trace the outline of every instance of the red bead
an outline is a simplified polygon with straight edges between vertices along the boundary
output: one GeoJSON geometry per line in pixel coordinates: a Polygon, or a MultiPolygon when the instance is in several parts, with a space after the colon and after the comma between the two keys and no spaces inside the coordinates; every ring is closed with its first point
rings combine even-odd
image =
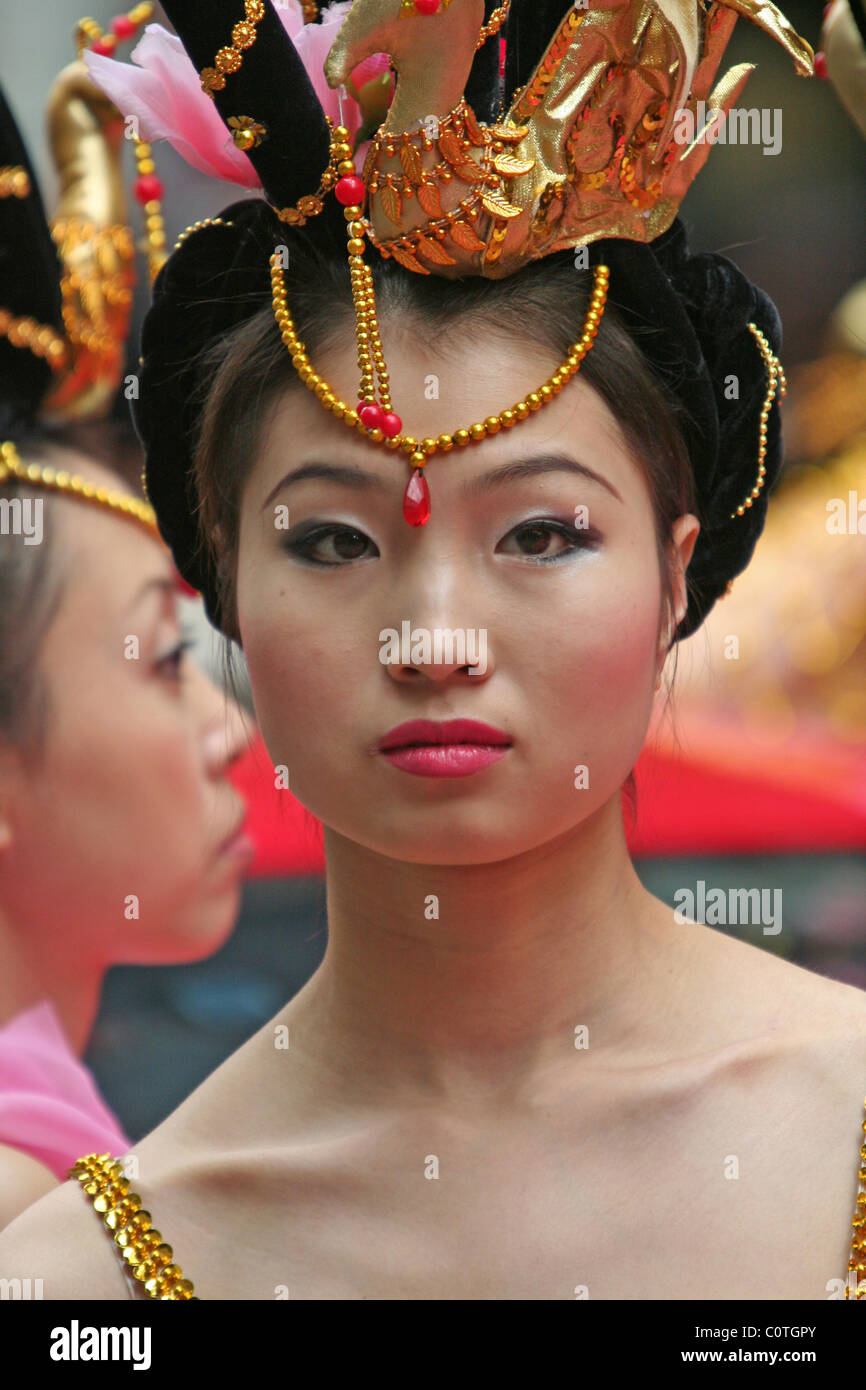
{"type": "Polygon", "coordinates": [[[335,187],[335,193],[338,200],[344,207],[362,203],[366,194],[366,189],[363,181],[359,176],[341,176],[335,187]]]}
{"type": "Polygon", "coordinates": [[[146,174],[138,177],[134,182],[132,188],[134,198],[140,203],[144,204],[150,201],[161,199],[164,191],[162,181],[154,175],[146,174]]]}
{"type": "Polygon", "coordinates": [[[400,416],[392,412],[385,412],[382,418],[381,427],[384,434],[389,438],[396,437],[402,431],[402,421],[400,416]]]}
{"type": "Polygon", "coordinates": [[[111,29],[118,39],[123,40],[129,39],[135,32],[136,26],[128,16],[124,15],[119,15],[111,21],[111,29]]]}
{"type": "Polygon", "coordinates": [[[829,76],[826,61],[824,53],[819,51],[815,53],[814,62],[814,71],[816,76],[823,80],[828,80],[829,76]]]}
{"type": "Polygon", "coordinates": [[[91,46],[90,51],[95,54],[102,56],[111,57],[115,50],[115,45],[103,39],[97,39],[91,46]]]}
{"type": "Polygon", "coordinates": [[[439,4],[439,0],[415,0],[415,5],[419,14],[427,16],[434,14],[438,10],[439,4]]]}
{"type": "Polygon", "coordinates": [[[403,503],[403,516],[409,525],[418,526],[426,524],[430,515],[430,495],[423,469],[416,468],[411,475],[404,494],[403,503]]]}
{"type": "Polygon", "coordinates": [[[383,412],[380,406],[374,402],[364,402],[359,404],[358,411],[359,418],[364,426],[371,430],[382,427],[383,412]]]}

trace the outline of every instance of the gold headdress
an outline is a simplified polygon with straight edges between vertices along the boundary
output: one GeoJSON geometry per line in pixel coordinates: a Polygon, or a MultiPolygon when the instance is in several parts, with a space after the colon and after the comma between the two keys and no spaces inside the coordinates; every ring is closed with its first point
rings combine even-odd
{"type": "MultiPolygon", "coordinates": [[[[82,21],[77,32],[79,59],[61,71],[50,91],[47,108],[50,149],[60,183],[60,197],[48,229],[55,248],[54,269],[45,255],[38,267],[28,267],[32,280],[59,278],[60,312],[53,323],[0,307],[0,336],[18,353],[35,355],[50,367],[52,379],[31,403],[46,424],[98,419],[109,411],[121,380],[131,312],[136,242],[127,220],[121,159],[124,131],[122,116],[91,81],[80,55],[88,43],[107,53],[120,38],[130,37],[152,12],[151,4],[142,4],[114,21],[113,33],[106,37],[92,19],[82,21]]],[[[107,506],[117,514],[131,516],[156,531],[154,510],[144,502],[94,486],[65,470],[22,463],[12,438],[0,443],[0,482],[11,477],[107,506]]],[[[3,146],[17,150],[17,162],[0,170],[0,193],[19,201],[34,243],[41,240],[45,219],[34,176],[10,112],[4,107],[3,146]]],[[[132,188],[146,215],[146,247],[151,281],[165,258],[160,206],[161,186],[154,176],[149,147],[135,139],[138,176],[132,188]]],[[[15,237],[17,251],[23,246],[20,233],[9,226],[11,207],[4,222],[0,204],[0,238],[15,237]]],[[[24,390],[14,367],[8,372],[7,391],[24,390]]],[[[45,297],[45,285],[35,284],[35,292],[45,297]]]]}
{"type": "MultiPolygon", "coordinates": [[[[147,450],[147,487],[181,572],[204,593],[216,622],[220,605],[196,527],[192,449],[198,427],[190,403],[197,385],[195,355],[256,311],[263,250],[268,245],[270,293],[275,320],[295,370],[325,409],[371,444],[404,453],[412,469],[402,507],[410,525],[425,525],[431,513],[425,470],[431,455],[471,445],[517,425],[560,392],[591,350],[611,292],[627,321],[656,330],[641,337],[642,352],[682,403],[682,430],[707,517],[690,566],[697,595],[681,628],[691,630],[747,560],[763,522],[767,491],[782,465],[777,403],[786,383],[778,358],[779,322],[772,303],[721,255],[690,256],[676,210],[752,70],[746,63],[715,79],[737,16],[744,16],[783,46],[802,76],[813,72],[813,51],[768,0],[501,0],[354,0],[318,74],[308,71],[269,0],[164,0],[164,6],[198,75],[201,100],[214,102],[230,136],[252,163],[266,198],[238,204],[185,232],[160,278],[144,332],[141,392],[132,409],[147,450]],[[504,278],[541,257],[579,247],[593,280],[585,319],[556,373],[496,414],[420,440],[407,433],[393,405],[377,314],[368,243],[378,255],[422,276],[504,278]],[[285,255],[292,230],[331,256],[341,244],[348,254],[361,378],[358,401],[342,400],[315,368],[292,318],[285,255]],[[398,75],[395,96],[358,172],[348,127],[326,117],[313,77],[339,88],[363,60],[385,52],[398,75]],[[720,393],[724,374],[733,370],[744,383],[743,399],[733,406],[720,393]],[[504,39],[505,101],[501,84],[497,35],[504,39]]],[[[303,4],[307,21],[323,18],[313,3],[303,4]]]]}

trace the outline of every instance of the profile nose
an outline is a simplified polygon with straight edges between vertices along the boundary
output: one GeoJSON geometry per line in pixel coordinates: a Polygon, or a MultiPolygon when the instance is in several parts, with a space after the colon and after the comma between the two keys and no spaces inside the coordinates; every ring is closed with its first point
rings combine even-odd
{"type": "Polygon", "coordinates": [[[228,693],[218,687],[192,657],[188,663],[186,688],[194,718],[201,737],[203,753],[208,773],[212,776],[223,776],[247,749],[251,735],[251,729],[240,706],[228,693]]]}

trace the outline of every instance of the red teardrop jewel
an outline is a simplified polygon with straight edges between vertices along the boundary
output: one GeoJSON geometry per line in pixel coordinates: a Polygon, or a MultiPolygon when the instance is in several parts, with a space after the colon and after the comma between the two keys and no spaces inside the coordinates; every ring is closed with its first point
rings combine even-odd
{"type": "Polygon", "coordinates": [[[430,495],[423,468],[415,468],[406,486],[403,501],[403,512],[405,520],[412,526],[418,526],[425,525],[429,519],[430,513],[430,495]]]}
{"type": "Polygon", "coordinates": [[[361,402],[357,408],[358,416],[361,422],[366,428],[371,430],[382,427],[383,416],[383,412],[378,403],[372,402],[361,402]]]}

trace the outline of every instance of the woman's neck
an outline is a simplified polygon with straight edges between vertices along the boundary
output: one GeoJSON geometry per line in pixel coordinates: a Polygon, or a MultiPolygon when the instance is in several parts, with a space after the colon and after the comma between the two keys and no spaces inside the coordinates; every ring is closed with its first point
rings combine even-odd
{"type": "Polygon", "coordinates": [[[38,941],[28,932],[29,950],[22,948],[21,933],[13,930],[5,914],[0,908],[0,1026],[12,1021],[18,1014],[46,1000],[51,1003],[71,1049],[79,1058],[84,1054],[97,1012],[102,972],[80,967],[72,969],[66,956],[51,949],[51,942],[43,938],[38,941]]]}
{"type": "Polygon", "coordinates": [[[463,1105],[508,1096],[517,1102],[567,1083],[576,1055],[602,1066],[655,1061],[671,1047],[669,995],[685,962],[687,927],[675,925],[673,913],[643,888],[628,855],[618,795],[585,822],[557,840],[504,861],[455,867],[390,860],[325,829],[329,941],[322,967],[286,1011],[286,1021],[295,1025],[293,1040],[320,1083],[350,1086],[356,1100],[363,1089],[463,1105]]]}

